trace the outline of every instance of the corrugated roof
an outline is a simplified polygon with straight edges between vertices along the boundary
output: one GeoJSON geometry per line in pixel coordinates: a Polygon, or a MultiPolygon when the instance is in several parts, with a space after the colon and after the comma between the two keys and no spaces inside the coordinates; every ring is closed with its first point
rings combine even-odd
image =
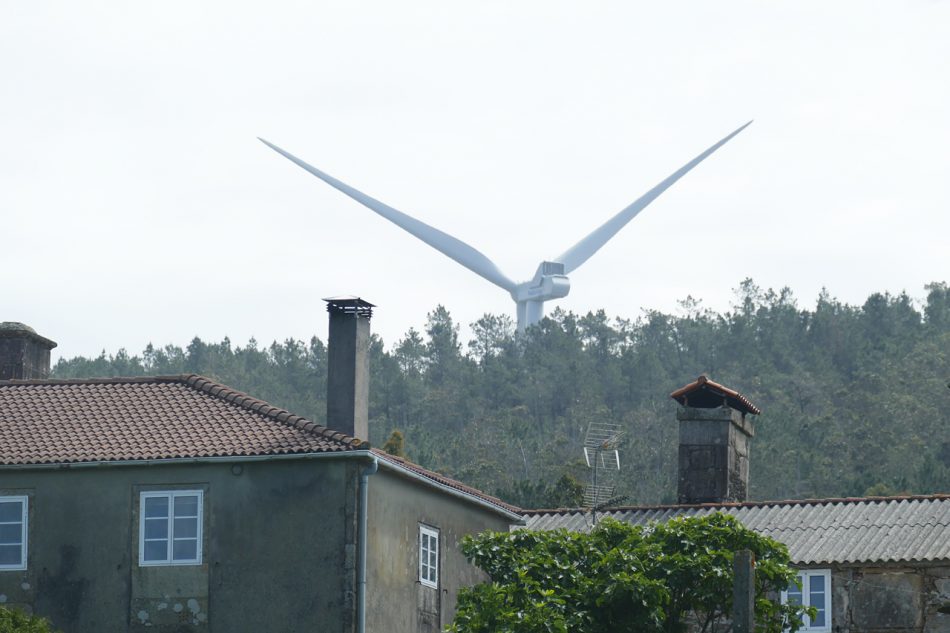
{"type": "Polygon", "coordinates": [[[26,380],[0,381],[0,465],[23,465],[287,454],[355,450],[363,447],[363,441],[326,428],[308,420],[197,375],[158,377],[67,380],[26,380]]]}
{"type": "MultiPolygon", "coordinates": [[[[751,503],[637,507],[613,509],[597,513],[599,517],[608,516],[634,524],[665,521],[676,516],[701,516],[717,511],[732,515],[748,528],[788,545],[792,562],[797,565],[940,561],[950,561],[950,494],[922,496],[831,499],[751,503]]],[[[545,530],[561,528],[576,531],[588,531],[591,526],[591,514],[578,510],[539,510],[525,514],[526,529],[545,530]]]]}

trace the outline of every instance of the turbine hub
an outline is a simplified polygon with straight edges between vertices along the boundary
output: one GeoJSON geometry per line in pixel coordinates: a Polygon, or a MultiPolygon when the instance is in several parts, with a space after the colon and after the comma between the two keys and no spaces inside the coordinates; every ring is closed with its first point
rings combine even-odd
{"type": "Polygon", "coordinates": [[[549,300],[563,298],[569,294],[570,286],[569,278],[564,274],[564,265],[558,262],[545,261],[540,264],[532,280],[518,284],[516,288],[510,293],[515,302],[530,301],[542,302],[549,300]]]}

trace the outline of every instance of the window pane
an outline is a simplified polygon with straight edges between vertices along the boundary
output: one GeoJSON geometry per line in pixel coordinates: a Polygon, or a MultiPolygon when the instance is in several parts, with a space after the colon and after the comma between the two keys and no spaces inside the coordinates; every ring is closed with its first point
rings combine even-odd
{"type": "Polygon", "coordinates": [[[173,560],[195,560],[197,557],[197,539],[189,539],[187,540],[175,540],[173,547],[173,560]]]}
{"type": "Polygon", "coordinates": [[[193,495],[188,496],[175,497],[174,508],[174,517],[197,517],[198,497],[193,495]]]}
{"type": "Polygon", "coordinates": [[[163,561],[167,560],[167,541],[146,541],[144,544],[144,561],[163,561]]]}
{"type": "Polygon", "coordinates": [[[21,501],[5,501],[0,503],[0,522],[21,522],[23,510],[21,501]]]}
{"type": "Polygon", "coordinates": [[[164,518],[168,517],[168,497],[145,497],[145,518],[164,518]]]}
{"type": "Polygon", "coordinates": [[[145,519],[145,539],[166,539],[168,536],[168,521],[164,518],[159,519],[145,519]]]}
{"type": "Polygon", "coordinates": [[[825,586],[826,584],[824,575],[814,575],[809,577],[809,605],[818,609],[818,613],[811,621],[811,626],[817,627],[821,627],[825,626],[826,599],[825,586]]]}
{"type": "MultiPolygon", "coordinates": [[[[802,591],[795,583],[791,583],[787,589],[787,603],[791,605],[802,605],[802,591]]],[[[796,581],[801,584],[802,588],[804,588],[804,580],[802,575],[796,576],[796,581]]]]}
{"type": "Polygon", "coordinates": [[[801,592],[794,587],[790,587],[787,593],[787,603],[791,605],[802,605],[802,596],[801,592]]]}
{"type": "Polygon", "coordinates": [[[8,545],[12,544],[19,545],[22,543],[22,524],[0,524],[0,544],[4,544],[8,545]]]}
{"type": "Polygon", "coordinates": [[[0,545],[0,565],[19,565],[22,563],[21,556],[21,545],[0,545]]]}
{"type": "Polygon", "coordinates": [[[174,536],[176,539],[181,538],[197,538],[197,518],[176,518],[174,521],[174,536]]]}

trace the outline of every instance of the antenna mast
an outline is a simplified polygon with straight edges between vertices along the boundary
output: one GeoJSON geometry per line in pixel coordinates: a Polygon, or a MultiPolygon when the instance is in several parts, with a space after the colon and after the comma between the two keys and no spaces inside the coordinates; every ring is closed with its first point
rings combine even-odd
{"type": "Polygon", "coordinates": [[[584,492],[584,505],[591,509],[594,524],[596,525],[596,511],[614,498],[615,481],[620,469],[620,464],[618,447],[623,431],[619,424],[610,422],[591,422],[586,433],[583,448],[586,465],[591,469],[590,482],[584,492]]]}

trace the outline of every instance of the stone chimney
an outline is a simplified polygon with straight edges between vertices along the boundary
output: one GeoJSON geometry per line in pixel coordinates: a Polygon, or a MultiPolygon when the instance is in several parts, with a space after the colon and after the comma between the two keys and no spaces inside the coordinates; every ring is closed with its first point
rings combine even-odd
{"type": "Polygon", "coordinates": [[[748,494],[750,441],[754,434],[753,424],[746,414],[758,415],[761,411],[738,392],[716,383],[702,375],[695,381],[672,393],[671,397],[682,405],[676,414],[680,424],[679,459],[678,504],[737,502],[746,501],[748,494]]]}
{"type": "Polygon", "coordinates": [[[18,322],[0,322],[0,380],[23,379],[47,379],[50,372],[50,350],[56,347],[56,343],[39,335],[30,327],[18,322]]]}
{"type": "Polygon", "coordinates": [[[370,341],[370,322],[373,305],[357,297],[343,296],[325,299],[329,316],[327,399],[327,427],[368,442],[369,345],[370,341]]]}

